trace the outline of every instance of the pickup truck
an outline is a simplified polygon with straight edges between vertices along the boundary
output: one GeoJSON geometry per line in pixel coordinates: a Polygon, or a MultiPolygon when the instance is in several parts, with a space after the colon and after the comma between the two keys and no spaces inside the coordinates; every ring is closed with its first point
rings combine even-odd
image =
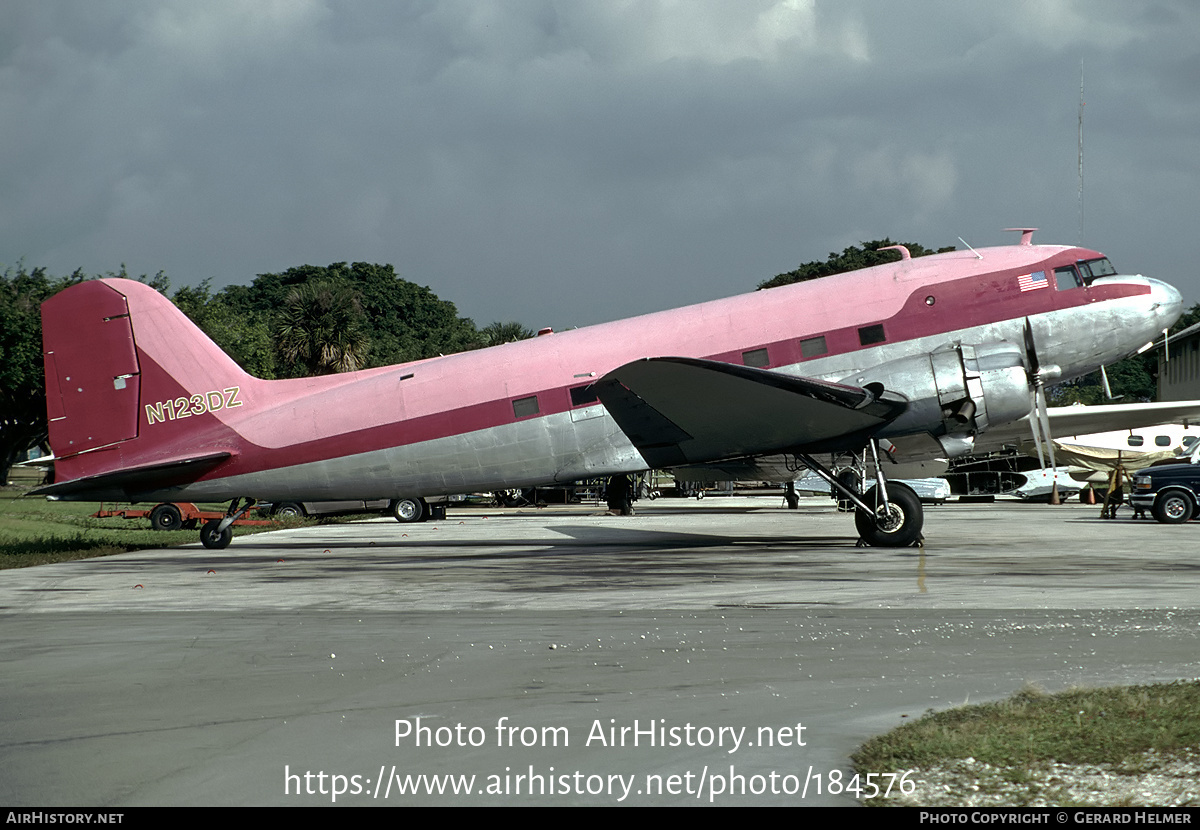
{"type": "Polygon", "coordinates": [[[1134,474],[1130,500],[1135,509],[1150,510],[1159,522],[1173,524],[1185,523],[1200,514],[1200,464],[1193,463],[1176,463],[1149,467],[1134,474]]]}

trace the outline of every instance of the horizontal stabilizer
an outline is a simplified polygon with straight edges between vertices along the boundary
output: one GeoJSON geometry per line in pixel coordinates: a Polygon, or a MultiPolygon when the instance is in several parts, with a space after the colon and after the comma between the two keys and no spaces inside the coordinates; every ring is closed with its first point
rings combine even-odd
{"type": "Polygon", "coordinates": [[[882,392],[782,374],[755,368],[692,358],[667,357],[638,360],[622,366],[605,375],[593,386],[600,400],[652,468],[663,468],[767,453],[828,451],[856,445],[904,412],[908,401],[882,392]]]}
{"type": "Polygon", "coordinates": [[[138,494],[150,492],[191,483],[233,455],[228,450],[203,455],[173,460],[86,477],[49,485],[31,491],[29,495],[56,496],[74,498],[136,500],[138,494]]]}

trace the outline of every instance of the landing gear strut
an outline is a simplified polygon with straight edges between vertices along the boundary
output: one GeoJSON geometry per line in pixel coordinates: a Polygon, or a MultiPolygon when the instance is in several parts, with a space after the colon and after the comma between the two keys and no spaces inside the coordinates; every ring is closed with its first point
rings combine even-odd
{"type": "Polygon", "coordinates": [[[876,471],[876,484],[864,495],[859,494],[809,455],[798,455],[804,463],[830,485],[839,496],[839,502],[844,500],[852,504],[855,510],[855,524],[863,544],[884,547],[906,547],[922,543],[923,511],[919,498],[911,488],[898,482],[887,483],[879,464],[876,443],[873,438],[869,444],[876,471]]]}
{"type": "Polygon", "coordinates": [[[241,499],[237,498],[232,501],[223,519],[213,519],[204,523],[200,530],[200,540],[204,547],[210,549],[223,549],[229,546],[232,539],[232,524],[257,506],[257,499],[247,499],[246,505],[238,510],[241,499]]]}

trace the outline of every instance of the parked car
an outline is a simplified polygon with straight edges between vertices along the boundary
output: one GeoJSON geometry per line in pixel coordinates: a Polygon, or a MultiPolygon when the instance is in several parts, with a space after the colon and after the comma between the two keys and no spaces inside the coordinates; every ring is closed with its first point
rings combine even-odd
{"type": "Polygon", "coordinates": [[[1200,514],[1200,463],[1174,463],[1146,468],[1134,475],[1130,500],[1135,509],[1150,510],[1159,522],[1174,524],[1184,523],[1200,514]]]}
{"type": "Polygon", "coordinates": [[[445,518],[446,505],[451,502],[463,500],[463,496],[436,496],[424,498],[408,498],[373,500],[335,500],[310,502],[286,501],[260,505],[260,510],[268,512],[271,516],[298,517],[340,515],[360,513],[379,513],[392,515],[398,522],[407,523],[445,518]]]}

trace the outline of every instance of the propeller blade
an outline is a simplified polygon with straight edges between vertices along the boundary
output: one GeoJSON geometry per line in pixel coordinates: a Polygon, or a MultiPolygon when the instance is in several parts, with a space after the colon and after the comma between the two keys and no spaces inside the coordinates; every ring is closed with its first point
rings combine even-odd
{"type": "Polygon", "coordinates": [[[1037,402],[1037,391],[1036,386],[1031,385],[1030,390],[1030,410],[1028,418],[1030,423],[1032,435],[1037,452],[1039,463],[1039,468],[1045,469],[1045,457],[1043,451],[1040,430],[1037,402]]]}
{"type": "Polygon", "coordinates": [[[1038,419],[1042,434],[1047,446],[1050,465],[1050,469],[1056,469],[1056,465],[1053,446],[1053,440],[1050,429],[1047,410],[1046,397],[1044,385],[1039,384],[1037,392],[1037,397],[1038,419]]]}
{"type": "Polygon", "coordinates": [[[1040,367],[1037,354],[1032,327],[1030,319],[1026,316],[1024,324],[1024,346],[1027,357],[1029,361],[1029,370],[1031,379],[1037,375],[1040,367]]]}

